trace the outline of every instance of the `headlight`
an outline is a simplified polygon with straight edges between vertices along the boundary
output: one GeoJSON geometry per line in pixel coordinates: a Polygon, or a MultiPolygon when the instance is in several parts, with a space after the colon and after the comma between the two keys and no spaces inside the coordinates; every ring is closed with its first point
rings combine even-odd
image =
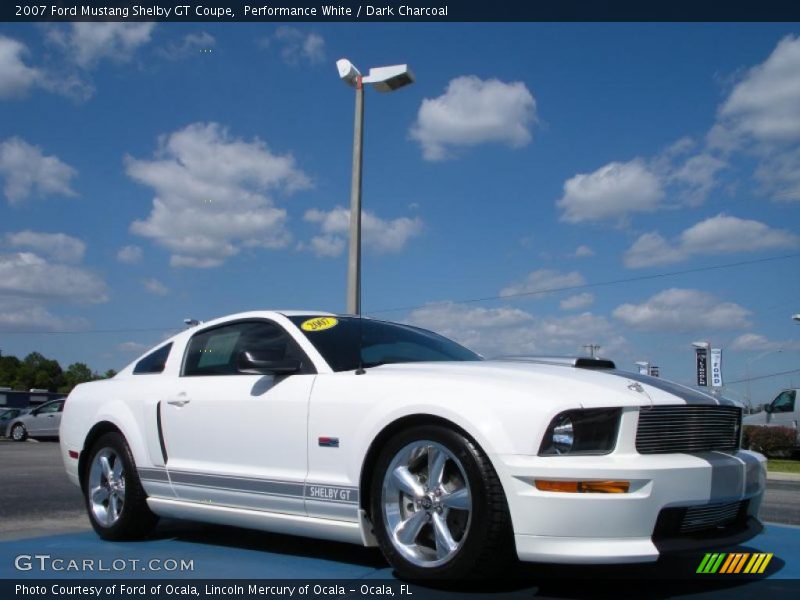
{"type": "Polygon", "coordinates": [[[608,409],[569,410],[559,414],[551,422],[540,445],[539,455],[545,456],[558,455],[600,455],[610,453],[615,447],[621,412],[620,408],[608,409]]]}
{"type": "Polygon", "coordinates": [[[568,415],[561,415],[553,422],[552,429],[552,445],[556,454],[563,454],[567,453],[571,450],[574,443],[574,430],[572,422],[568,415]]]}

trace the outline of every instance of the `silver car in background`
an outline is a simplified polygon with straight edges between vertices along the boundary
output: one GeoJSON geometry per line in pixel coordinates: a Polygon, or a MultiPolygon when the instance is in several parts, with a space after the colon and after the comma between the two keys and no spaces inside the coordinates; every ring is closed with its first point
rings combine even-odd
{"type": "Polygon", "coordinates": [[[61,398],[44,403],[24,414],[18,416],[7,424],[5,434],[15,441],[23,441],[30,437],[58,437],[61,418],[66,398],[61,398]]]}

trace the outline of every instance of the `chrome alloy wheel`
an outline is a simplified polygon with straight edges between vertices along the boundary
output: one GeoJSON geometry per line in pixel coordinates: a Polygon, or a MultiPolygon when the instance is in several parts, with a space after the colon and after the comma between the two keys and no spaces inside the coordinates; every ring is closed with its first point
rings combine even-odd
{"type": "Polygon", "coordinates": [[[19,424],[13,427],[11,432],[11,436],[14,441],[20,441],[24,439],[25,433],[25,429],[23,425],[19,424]]]}
{"type": "Polygon", "coordinates": [[[97,522],[104,527],[111,527],[118,521],[122,512],[125,500],[125,473],[122,459],[114,449],[107,447],[97,452],[94,457],[90,469],[88,483],[88,493],[91,510],[97,522]]]}
{"type": "Polygon", "coordinates": [[[454,454],[441,444],[426,440],[419,440],[405,446],[394,456],[385,474],[382,489],[383,519],[393,546],[405,559],[417,566],[428,568],[439,566],[447,562],[457,553],[466,537],[471,522],[472,500],[468,481],[462,464],[454,454]]]}

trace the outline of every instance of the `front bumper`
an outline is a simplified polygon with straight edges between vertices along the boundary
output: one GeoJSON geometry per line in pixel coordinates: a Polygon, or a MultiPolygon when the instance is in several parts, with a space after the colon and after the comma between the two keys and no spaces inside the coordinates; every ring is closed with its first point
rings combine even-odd
{"type": "Polygon", "coordinates": [[[655,561],[662,552],[705,547],[717,548],[742,542],[761,531],[757,516],[766,483],[766,460],[759,454],[747,451],[682,454],[642,455],[634,452],[617,452],[604,456],[564,456],[546,457],[515,455],[499,455],[494,461],[507,495],[519,558],[524,561],[571,563],[615,563],[655,561]],[[740,523],[735,527],[666,539],[655,536],[660,514],[666,509],[720,504],[744,501],[740,523]],[[589,481],[594,480],[630,481],[629,493],[614,494],[549,492],[538,490],[533,482],[537,479],[589,481]]]}

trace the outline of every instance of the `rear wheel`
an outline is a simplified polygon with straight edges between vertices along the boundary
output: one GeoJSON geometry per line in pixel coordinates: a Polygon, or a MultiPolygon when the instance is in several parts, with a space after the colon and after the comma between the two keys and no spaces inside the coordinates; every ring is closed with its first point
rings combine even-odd
{"type": "Polygon", "coordinates": [[[471,440],[452,430],[438,426],[420,426],[398,434],[386,444],[377,462],[371,489],[371,513],[377,539],[385,556],[401,577],[412,579],[460,579],[492,576],[501,568],[514,562],[513,539],[506,499],[497,476],[487,457],[471,440]]]}
{"type": "Polygon", "coordinates": [[[91,449],[84,479],[84,493],[87,509],[92,526],[101,538],[108,540],[119,540],[143,538],[152,530],[158,519],[150,510],[146,503],[146,496],[138,477],[131,452],[123,437],[119,433],[111,432],[100,437],[91,449]]]}
{"type": "Polygon", "coordinates": [[[12,440],[19,442],[25,441],[27,439],[28,435],[27,431],[24,425],[20,423],[13,425],[11,432],[11,436],[12,440]]]}

